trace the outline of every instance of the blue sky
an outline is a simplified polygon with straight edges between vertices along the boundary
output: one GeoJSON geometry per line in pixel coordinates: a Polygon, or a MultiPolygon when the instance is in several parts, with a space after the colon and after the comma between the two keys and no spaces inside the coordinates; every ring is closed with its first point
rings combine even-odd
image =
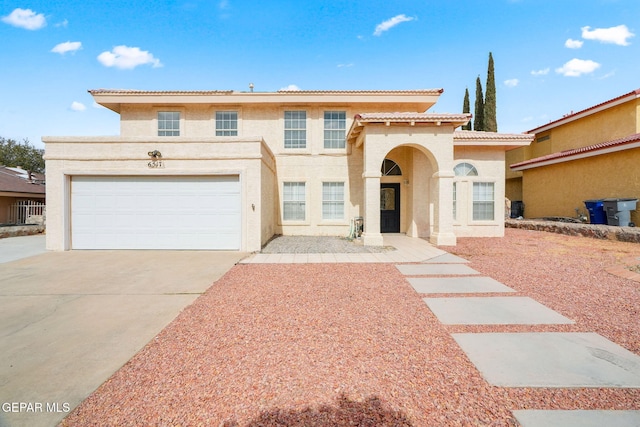
{"type": "Polygon", "coordinates": [[[247,90],[251,82],[257,91],[276,91],[283,88],[353,90],[444,88],[444,93],[431,112],[461,113],[465,87],[469,89],[473,106],[476,79],[479,75],[485,90],[488,53],[493,52],[496,74],[498,131],[521,133],[563,116],[640,88],[640,0],[573,0],[305,1],[189,0],[155,1],[86,0],[80,1],[4,1],[0,7],[0,62],[0,137],[28,140],[40,148],[42,135],[114,135],[119,133],[118,115],[95,105],[87,90],[100,88],[159,90],[247,90]]]}

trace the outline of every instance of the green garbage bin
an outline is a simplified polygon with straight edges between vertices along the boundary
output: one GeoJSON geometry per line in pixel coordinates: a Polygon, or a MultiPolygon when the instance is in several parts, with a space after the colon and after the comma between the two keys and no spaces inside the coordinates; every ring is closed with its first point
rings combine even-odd
{"type": "Polygon", "coordinates": [[[608,198],[603,200],[603,207],[606,213],[608,225],[619,226],[629,226],[630,220],[630,211],[636,210],[637,203],[638,199],[634,198],[608,198]]]}

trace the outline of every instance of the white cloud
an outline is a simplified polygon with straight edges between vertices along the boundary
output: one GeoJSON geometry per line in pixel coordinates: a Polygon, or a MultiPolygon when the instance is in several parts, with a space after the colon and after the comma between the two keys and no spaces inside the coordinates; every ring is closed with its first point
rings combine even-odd
{"type": "Polygon", "coordinates": [[[565,43],[565,47],[572,49],[577,49],[581,48],[584,42],[579,40],[568,39],[565,43]]]}
{"type": "Polygon", "coordinates": [[[68,25],[68,21],[66,18],[65,20],[59,23],[55,24],[56,27],[62,27],[66,28],[68,25]]]}
{"type": "Polygon", "coordinates": [[[282,91],[299,91],[301,90],[298,86],[294,84],[291,84],[287,86],[280,89],[282,91]]]}
{"type": "Polygon", "coordinates": [[[373,34],[375,36],[380,36],[383,32],[387,31],[393,27],[398,25],[403,22],[408,22],[417,19],[413,17],[408,17],[403,14],[394,17],[377,25],[375,30],[373,34]]]}
{"type": "Polygon", "coordinates": [[[630,32],[626,25],[619,25],[619,26],[607,28],[598,28],[591,30],[589,26],[582,27],[582,37],[585,39],[599,41],[603,43],[612,43],[617,45],[626,46],[630,44],[627,39],[635,36],[636,35],[630,32]]]}
{"type": "Polygon", "coordinates": [[[140,65],[151,64],[153,68],[162,67],[160,60],[156,58],[152,54],[147,51],[143,51],[136,47],[130,47],[123,45],[115,46],[110,52],[108,51],[102,52],[97,58],[99,62],[108,67],[114,67],[122,69],[132,69],[140,65]]]}
{"type": "Polygon", "coordinates": [[[56,53],[63,55],[68,52],[74,52],[80,49],[81,49],[82,45],[81,42],[74,42],[66,41],[68,42],[61,43],[55,46],[51,51],[51,52],[56,53]]]}
{"type": "Polygon", "coordinates": [[[550,72],[550,68],[544,68],[546,69],[537,70],[533,70],[531,71],[531,75],[536,76],[546,75],[550,72]]]}
{"type": "Polygon", "coordinates": [[[519,80],[516,78],[512,79],[509,79],[504,81],[504,84],[508,87],[515,87],[519,84],[519,80]]]}
{"type": "Polygon", "coordinates": [[[346,64],[338,64],[337,67],[340,68],[346,68],[353,67],[354,65],[353,63],[350,63],[346,64]]]}
{"type": "Polygon", "coordinates": [[[602,80],[615,76],[616,70],[614,70],[606,74],[599,78],[599,80],[602,80]]]}
{"type": "Polygon", "coordinates": [[[75,101],[74,100],[70,106],[70,110],[78,112],[86,110],[86,106],[83,104],[79,102],[75,101]]]}
{"type": "Polygon", "coordinates": [[[2,18],[2,21],[13,26],[23,28],[30,30],[37,30],[46,26],[46,17],[42,14],[37,14],[33,11],[29,9],[23,9],[17,8],[8,15],[2,18]]]}
{"type": "Polygon", "coordinates": [[[562,67],[555,69],[556,72],[565,76],[575,77],[579,77],[583,74],[587,74],[591,73],[597,69],[602,65],[591,60],[583,60],[574,58],[566,63],[562,67]]]}

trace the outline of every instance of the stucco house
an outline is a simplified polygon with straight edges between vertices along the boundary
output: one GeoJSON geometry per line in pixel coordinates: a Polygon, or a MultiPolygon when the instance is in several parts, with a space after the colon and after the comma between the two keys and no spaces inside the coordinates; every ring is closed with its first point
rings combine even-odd
{"type": "Polygon", "coordinates": [[[0,224],[23,224],[29,219],[30,213],[38,214],[38,216],[42,216],[44,208],[40,205],[45,202],[45,184],[44,175],[39,173],[30,173],[20,168],[0,166],[0,224]],[[32,212],[28,209],[32,206],[38,206],[32,212]]]}
{"type": "Polygon", "coordinates": [[[120,115],[120,136],[95,137],[44,137],[47,180],[48,227],[47,248],[51,250],[86,249],[213,249],[257,251],[274,235],[324,235],[347,236],[356,218],[364,220],[364,245],[382,245],[382,233],[404,233],[413,237],[423,237],[437,245],[455,245],[457,236],[501,236],[504,232],[504,151],[531,143],[531,135],[454,131],[470,119],[470,114],[446,114],[426,112],[436,103],[443,89],[392,91],[280,91],[276,92],[100,90],[89,91],[97,103],[120,115]]]}
{"type": "MultiPolygon", "coordinates": [[[[577,208],[586,213],[584,201],[611,198],[640,198],[640,172],[637,167],[640,162],[640,89],[638,89],[580,111],[568,115],[527,132],[536,138],[529,146],[507,152],[506,191],[508,199],[524,201],[525,217],[532,218],[552,216],[575,217],[577,208]]],[[[631,211],[631,222],[640,223],[640,217],[637,211],[631,211]]]]}

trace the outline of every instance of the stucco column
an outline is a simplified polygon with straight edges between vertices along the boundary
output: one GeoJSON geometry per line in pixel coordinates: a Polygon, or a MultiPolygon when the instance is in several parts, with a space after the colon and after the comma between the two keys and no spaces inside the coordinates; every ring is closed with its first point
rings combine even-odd
{"type": "Polygon", "coordinates": [[[432,177],[434,186],[437,192],[436,197],[437,201],[434,211],[434,226],[433,231],[430,236],[430,242],[435,245],[456,245],[456,237],[453,230],[453,181],[454,175],[453,171],[438,171],[432,177]]]}
{"type": "Polygon", "coordinates": [[[380,184],[381,172],[373,173],[363,174],[364,184],[364,223],[363,244],[366,246],[383,246],[383,238],[380,232],[380,184]]]}

